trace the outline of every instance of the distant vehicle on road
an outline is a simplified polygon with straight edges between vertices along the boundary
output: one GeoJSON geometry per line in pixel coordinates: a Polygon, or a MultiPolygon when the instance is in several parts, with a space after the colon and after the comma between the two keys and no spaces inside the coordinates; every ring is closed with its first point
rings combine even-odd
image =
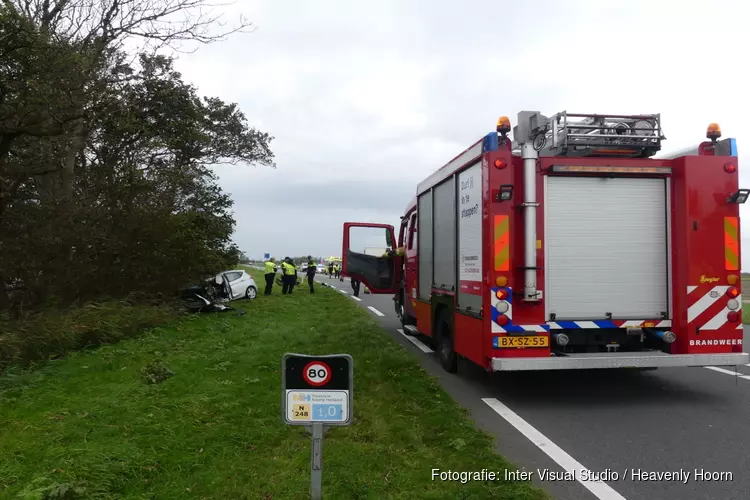
{"type": "Polygon", "coordinates": [[[369,248],[365,248],[363,252],[365,255],[369,255],[379,257],[383,256],[387,251],[389,249],[385,248],[373,247],[367,247],[369,248]]]}

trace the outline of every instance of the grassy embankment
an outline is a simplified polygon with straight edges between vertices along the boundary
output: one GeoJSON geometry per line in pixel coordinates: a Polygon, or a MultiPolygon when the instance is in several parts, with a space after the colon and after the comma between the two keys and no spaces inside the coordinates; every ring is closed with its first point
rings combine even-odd
{"type": "Polygon", "coordinates": [[[478,471],[485,469],[497,472],[516,468],[492,452],[492,439],[478,431],[459,407],[423,371],[408,352],[392,341],[367,313],[342,295],[323,287],[313,296],[301,288],[285,298],[276,287],[274,296],[235,303],[248,313],[242,317],[227,313],[189,317],[116,344],[77,352],[25,374],[11,368],[0,379],[0,498],[45,499],[87,498],[110,499],[306,499],[309,485],[310,437],[301,429],[281,424],[280,361],[284,352],[352,354],[355,364],[354,425],[330,430],[324,442],[323,494],[329,499],[455,499],[466,498],[541,499],[547,496],[527,483],[497,481],[468,483],[431,481],[431,470],[478,471]],[[59,494],[65,488],[80,490],[78,497],[59,494]]]}
{"type": "Polygon", "coordinates": [[[145,329],[171,323],[179,317],[173,305],[157,302],[150,303],[141,297],[136,297],[132,300],[104,300],[79,307],[57,309],[52,307],[15,319],[0,314],[0,376],[8,366],[16,365],[34,369],[49,360],[58,358],[73,350],[104,344],[114,343],[139,334],[145,329]]]}

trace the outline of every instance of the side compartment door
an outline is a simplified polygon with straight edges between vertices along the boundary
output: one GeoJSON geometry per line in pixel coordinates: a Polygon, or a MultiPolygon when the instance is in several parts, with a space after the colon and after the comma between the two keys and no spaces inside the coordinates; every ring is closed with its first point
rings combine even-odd
{"type": "Polygon", "coordinates": [[[344,226],[342,257],[343,255],[342,267],[344,274],[360,281],[369,288],[372,294],[396,294],[399,290],[403,257],[396,254],[395,247],[394,226],[383,224],[346,222],[344,226]],[[365,254],[365,248],[382,248],[386,247],[388,251],[386,256],[365,254]]]}

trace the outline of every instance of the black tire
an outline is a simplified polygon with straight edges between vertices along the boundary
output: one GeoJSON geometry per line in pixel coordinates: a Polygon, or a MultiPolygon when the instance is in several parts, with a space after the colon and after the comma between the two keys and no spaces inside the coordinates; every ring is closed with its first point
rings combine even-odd
{"type": "Polygon", "coordinates": [[[405,314],[405,310],[403,301],[403,297],[401,294],[398,299],[394,300],[394,304],[396,315],[400,322],[402,330],[406,325],[405,314]]]}
{"type": "Polygon", "coordinates": [[[246,299],[247,299],[251,300],[256,298],[257,296],[257,288],[253,286],[249,286],[246,290],[246,299]]]}
{"type": "Polygon", "coordinates": [[[443,313],[438,316],[435,332],[436,336],[437,353],[442,367],[449,373],[456,373],[458,370],[458,357],[454,349],[453,338],[450,325],[445,314],[443,313]]]}

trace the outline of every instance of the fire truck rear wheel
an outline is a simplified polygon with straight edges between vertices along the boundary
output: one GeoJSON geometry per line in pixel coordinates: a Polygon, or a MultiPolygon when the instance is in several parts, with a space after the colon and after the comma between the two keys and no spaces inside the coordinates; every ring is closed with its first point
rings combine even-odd
{"type": "Polygon", "coordinates": [[[453,338],[449,321],[444,313],[439,316],[436,329],[437,339],[438,355],[442,366],[448,373],[456,373],[458,368],[458,359],[454,349],[453,338]]]}

